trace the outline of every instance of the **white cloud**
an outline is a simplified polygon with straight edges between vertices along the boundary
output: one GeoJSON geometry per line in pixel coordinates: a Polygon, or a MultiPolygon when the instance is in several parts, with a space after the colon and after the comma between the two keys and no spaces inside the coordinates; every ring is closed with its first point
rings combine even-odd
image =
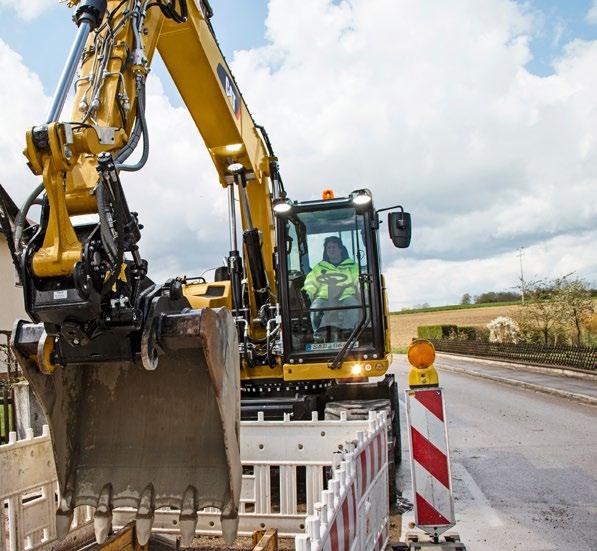
{"type": "Polygon", "coordinates": [[[18,15],[18,16],[27,21],[31,20],[41,15],[41,14],[57,5],[57,0],[27,0],[23,2],[22,0],[0,0],[0,10],[8,8],[14,10],[18,15]]]}
{"type": "Polygon", "coordinates": [[[25,66],[21,57],[15,52],[0,38],[0,74],[5,75],[0,81],[0,118],[2,122],[2,130],[0,134],[0,182],[11,191],[17,201],[21,202],[35,186],[38,180],[34,177],[25,164],[25,158],[22,154],[25,142],[25,130],[42,120],[49,105],[49,99],[44,96],[41,82],[38,76],[32,72],[25,66]]]}
{"type": "MultiPolygon", "coordinates": [[[[390,309],[395,310],[425,302],[436,305],[456,303],[465,292],[474,295],[482,292],[507,290],[516,291],[520,283],[520,262],[515,249],[507,252],[487,258],[478,258],[461,261],[449,261],[438,259],[428,259],[422,260],[407,258],[395,260],[386,270],[386,278],[391,282],[390,309]]],[[[560,277],[574,272],[575,276],[590,274],[597,276],[594,254],[591,255],[597,241],[597,230],[571,235],[564,235],[549,239],[525,249],[523,256],[523,268],[525,281],[535,281],[541,279],[560,277]]]]}
{"type": "MultiPolygon", "coordinates": [[[[458,300],[462,294],[509,288],[516,284],[518,265],[514,252],[518,246],[527,246],[526,260],[539,277],[576,272],[597,280],[597,259],[590,253],[597,220],[597,154],[595,144],[597,42],[569,42],[550,77],[537,77],[524,69],[531,56],[528,44],[537,20],[516,3],[500,0],[429,3],[418,0],[271,0],[267,26],[270,46],[235,53],[233,71],[256,120],[267,127],[280,161],[287,189],[294,199],[318,198],[322,188],[333,187],[339,194],[361,187],[372,188],[378,207],[401,202],[413,215],[414,231],[412,248],[403,253],[383,244],[392,308],[423,302],[437,304],[458,300]]],[[[150,260],[150,273],[160,278],[215,265],[228,250],[225,194],[220,188],[205,149],[185,109],[171,106],[155,76],[149,83],[148,115],[151,135],[151,159],[142,173],[122,176],[132,210],[138,210],[145,225],[141,250],[150,260]]],[[[14,194],[22,196],[35,184],[20,155],[25,128],[42,120],[48,104],[38,79],[4,43],[0,43],[0,71],[16,76],[0,82],[0,109],[4,127],[0,139],[0,176],[14,194]]]]}
{"type": "Polygon", "coordinates": [[[597,24],[597,0],[593,0],[592,6],[591,7],[587,13],[586,17],[586,21],[591,24],[597,24]]]}
{"type": "MultiPolygon", "coordinates": [[[[232,67],[254,114],[266,125],[276,146],[289,192],[300,188],[302,196],[316,196],[323,186],[346,191],[368,185],[374,192],[378,206],[401,202],[413,213],[415,238],[408,258],[425,258],[452,268],[452,261],[483,262],[522,245],[531,245],[560,236],[594,229],[597,219],[597,156],[594,145],[597,111],[594,91],[596,86],[597,42],[576,41],[567,45],[563,57],[555,62],[555,74],[541,79],[524,68],[531,57],[528,43],[538,18],[527,15],[519,4],[497,0],[480,3],[470,0],[433,4],[419,1],[363,0],[332,2],[324,0],[271,0],[267,25],[271,46],[236,53],[232,67]]],[[[398,297],[402,284],[397,272],[389,295],[398,297]]],[[[415,302],[434,302],[422,292],[415,302]]],[[[397,256],[391,251],[385,265],[397,256]]]]}

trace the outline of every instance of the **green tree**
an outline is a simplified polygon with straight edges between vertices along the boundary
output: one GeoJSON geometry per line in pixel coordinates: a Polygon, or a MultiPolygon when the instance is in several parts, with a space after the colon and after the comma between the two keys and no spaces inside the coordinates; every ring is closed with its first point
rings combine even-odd
{"type": "Polygon", "coordinates": [[[460,304],[464,305],[468,305],[471,304],[472,300],[472,298],[470,294],[469,293],[465,293],[462,297],[460,303],[460,304]]]}
{"type": "Polygon", "coordinates": [[[582,330],[589,322],[595,310],[595,306],[591,294],[591,290],[586,281],[578,278],[570,280],[565,277],[555,280],[556,297],[558,304],[562,311],[563,321],[568,325],[572,326],[574,331],[576,343],[579,347],[582,343],[582,330]]]}
{"type": "Polygon", "coordinates": [[[502,302],[515,301],[520,299],[520,294],[514,292],[506,291],[495,292],[485,292],[475,297],[475,303],[480,304],[502,302]]]}
{"type": "Polygon", "coordinates": [[[557,280],[541,280],[525,283],[525,304],[518,312],[517,319],[521,332],[526,340],[534,340],[533,335],[539,332],[542,343],[546,346],[550,344],[550,337],[562,327],[565,317],[558,296],[559,289],[557,280]]]}

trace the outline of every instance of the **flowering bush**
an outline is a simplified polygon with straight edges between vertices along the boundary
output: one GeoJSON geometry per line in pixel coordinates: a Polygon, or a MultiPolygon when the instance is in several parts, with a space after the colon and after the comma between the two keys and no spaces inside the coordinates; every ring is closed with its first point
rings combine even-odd
{"type": "Polygon", "coordinates": [[[499,316],[490,322],[486,326],[489,331],[489,341],[497,343],[517,343],[519,339],[520,331],[518,324],[511,318],[503,316],[499,316]]]}

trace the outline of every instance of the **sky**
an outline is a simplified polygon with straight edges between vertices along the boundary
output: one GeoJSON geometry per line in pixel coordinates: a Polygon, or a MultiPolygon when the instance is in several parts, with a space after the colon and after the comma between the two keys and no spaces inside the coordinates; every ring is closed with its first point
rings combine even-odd
{"type": "MultiPolygon", "coordinates": [[[[521,265],[518,251],[523,248],[522,265],[526,281],[573,274],[597,286],[597,70],[597,1],[587,0],[450,0],[211,0],[216,34],[254,118],[269,130],[290,197],[301,200],[317,198],[322,189],[331,187],[340,195],[365,186],[372,190],[376,208],[401,203],[414,219],[411,248],[397,251],[382,234],[383,263],[392,310],[426,303],[434,305],[457,303],[463,295],[514,289],[519,283],[521,265]]],[[[150,275],[158,281],[180,273],[197,274],[220,263],[228,248],[226,201],[206,151],[162,63],[156,59],[148,85],[148,119],[152,144],[149,162],[142,172],[122,177],[131,209],[139,211],[144,227],[141,251],[150,261],[150,275]]],[[[19,202],[37,183],[21,156],[26,128],[43,121],[75,30],[67,8],[55,0],[0,0],[0,113],[3,129],[0,138],[0,181],[19,202]]]]}

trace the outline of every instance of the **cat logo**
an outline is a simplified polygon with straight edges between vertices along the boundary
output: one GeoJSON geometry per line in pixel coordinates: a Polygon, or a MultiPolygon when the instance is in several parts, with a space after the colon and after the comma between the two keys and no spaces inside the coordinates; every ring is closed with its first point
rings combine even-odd
{"type": "Polygon", "coordinates": [[[232,79],[222,65],[218,63],[217,73],[225,93],[229,100],[232,109],[237,119],[240,119],[240,95],[232,79]]]}

